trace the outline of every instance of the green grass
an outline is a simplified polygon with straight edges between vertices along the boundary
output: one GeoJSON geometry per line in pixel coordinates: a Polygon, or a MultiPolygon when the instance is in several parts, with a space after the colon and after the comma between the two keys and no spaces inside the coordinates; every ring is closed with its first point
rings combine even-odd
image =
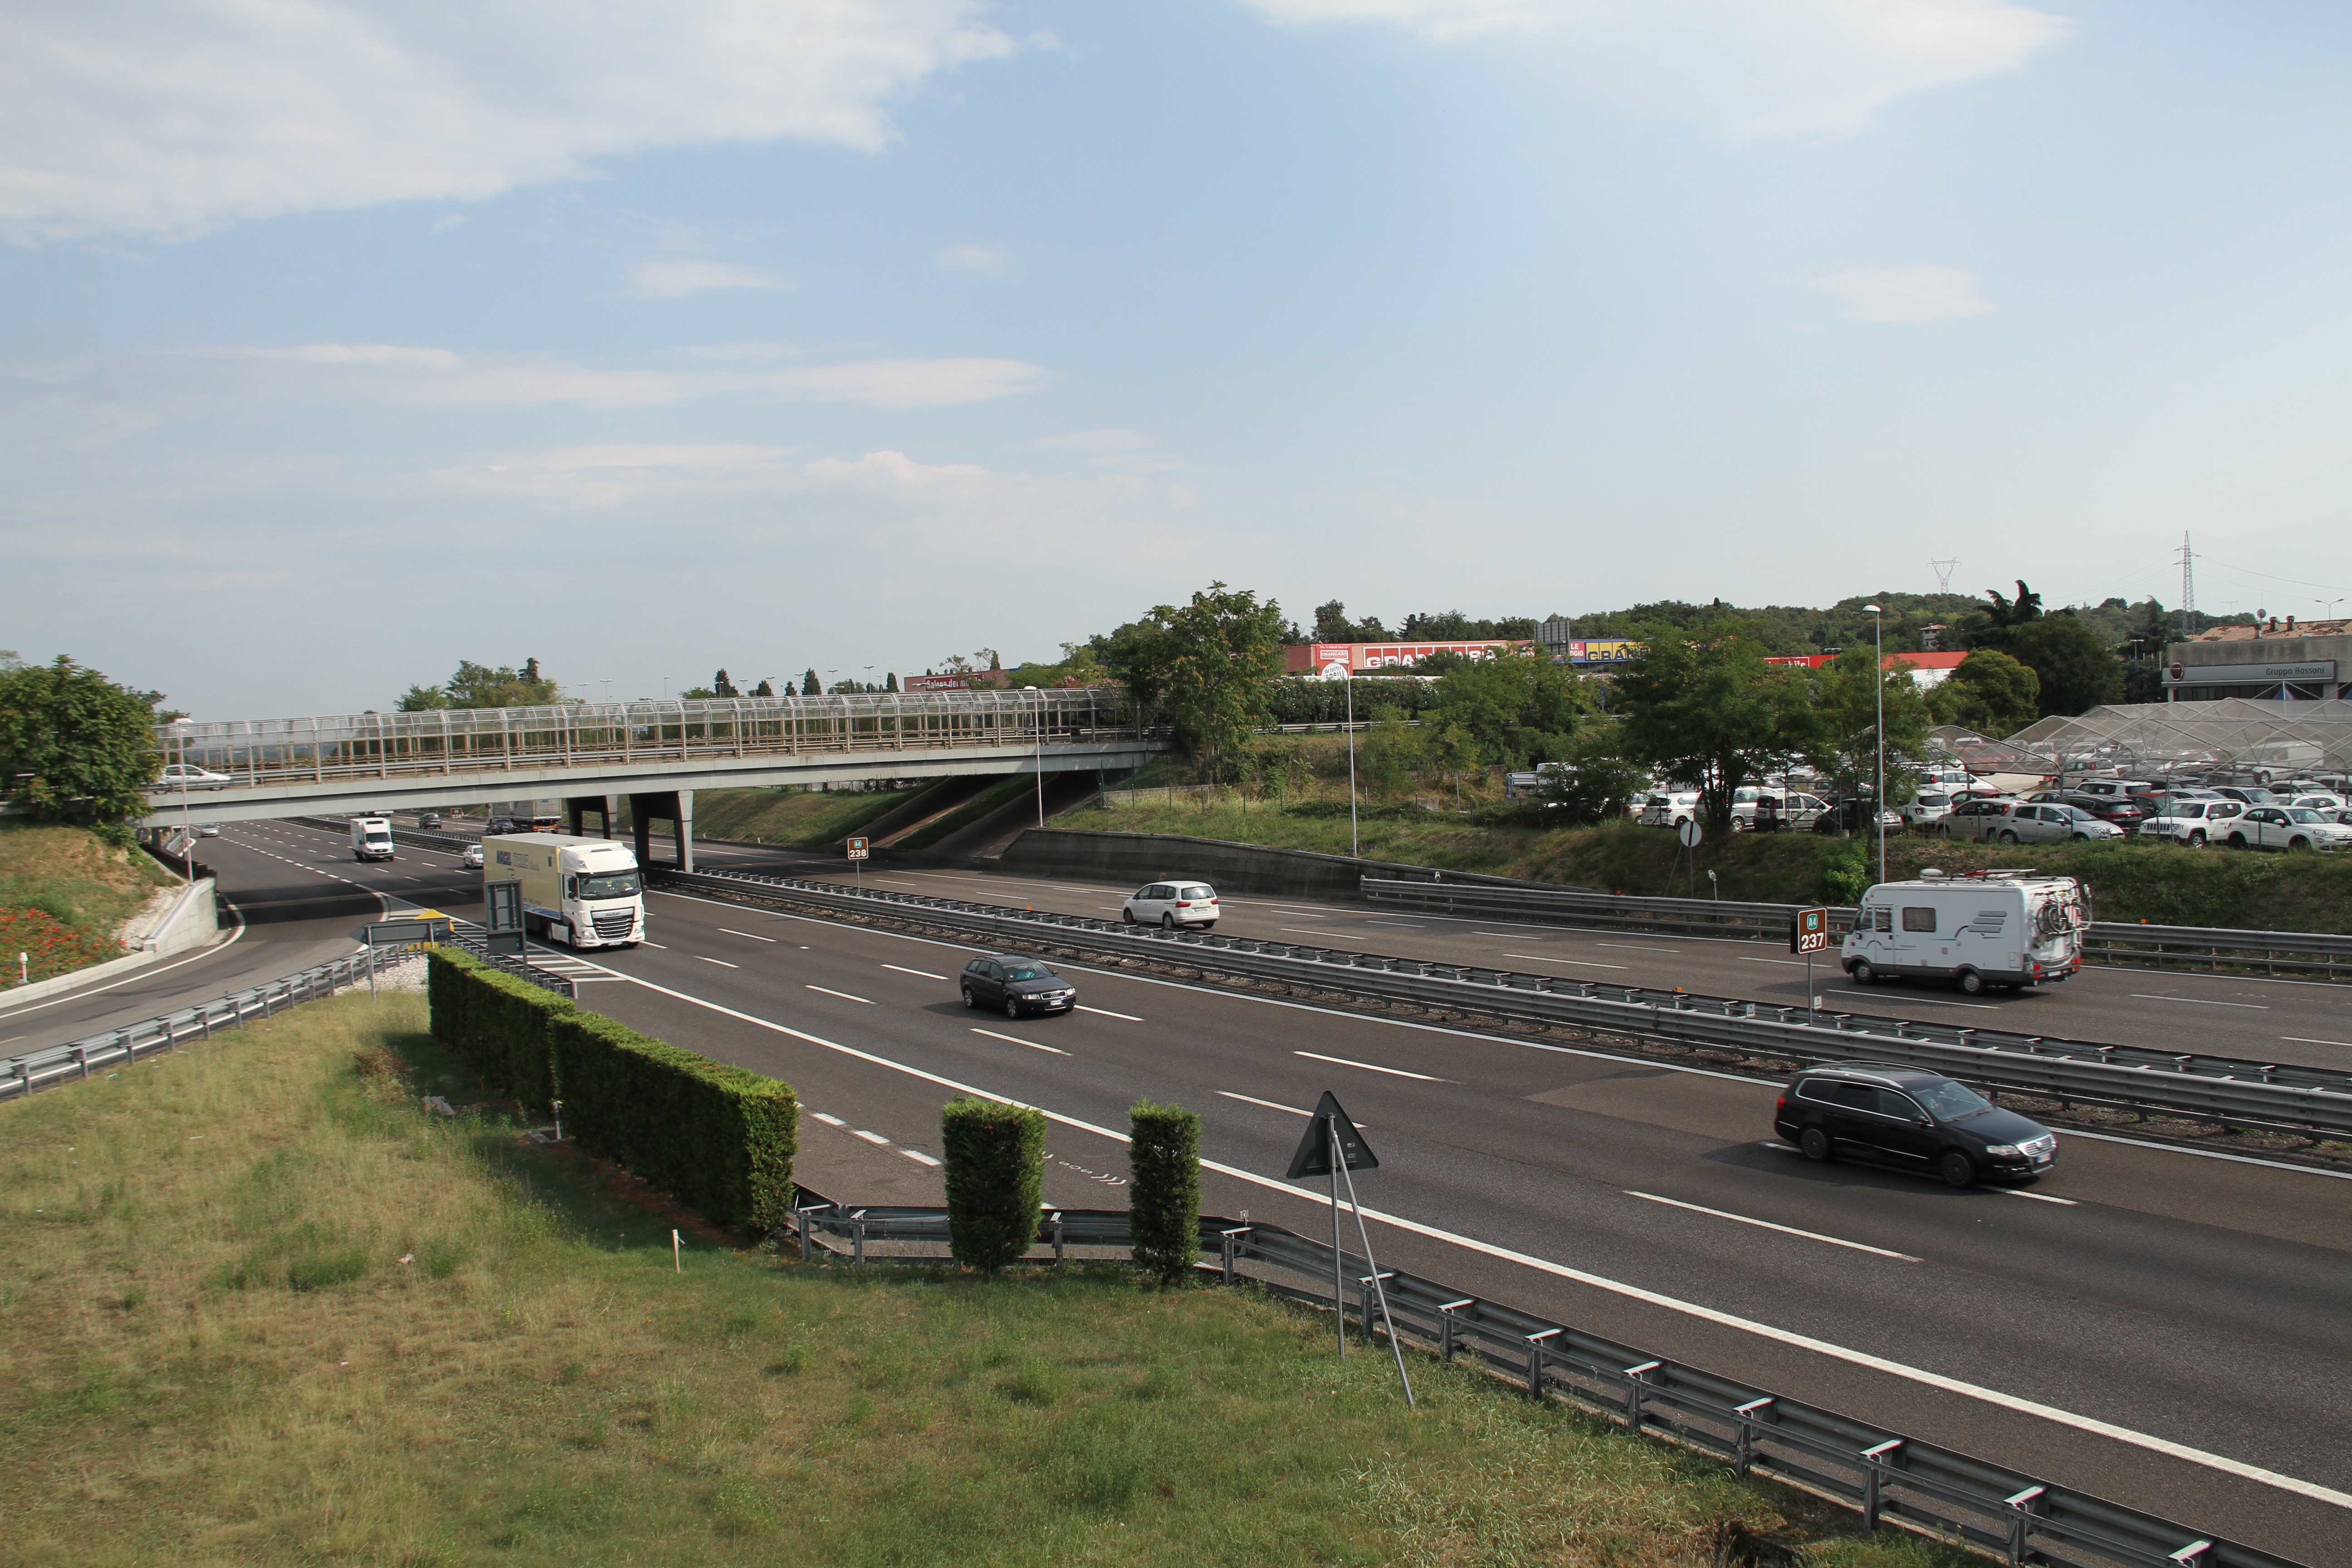
{"type": "Polygon", "coordinates": [[[919,788],[896,791],[828,792],[789,788],[698,791],[694,799],[697,836],[814,849],[832,844],[920,793],[919,788]]]}
{"type": "Polygon", "coordinates": [[[1034,774],[1028,778],[1011,776],[982,791],[968,802],[898,841],[897,847],[910,850],[925,849],[975,822],[1034,786],[1034,774]]]}
{"type": "Polygon", "coordinates": [[[1538,1408],[1466,1369],[1419,1364],[1423,1409],[1405,1412],[1378,1356],[1335,1361],[1316,1321],[1246,1291],[1145,1289],[1125,1268],[1013,1272],[993,1281],[950,1272],[809,1268],[730,1245],[615,1184],[572,1152],[526,1144],[495,1110],[436,1120],[415,1110],[418,1091],[472,1095],[426,1037],[421,998],[348,996],[0,1110],[0,1454],[13,1480],[7,1563],[812,1564],[1708,1563],[1728,1523],[1807,1543],[1822,1568],[1958,1564],[1958,1555],[1890,1536],[1854,1541],[1847,1516],[1557,1407],[1538,1408]],[[670,1226],[688,1230],[683,1273],[671,1271],[670,1226]]]}
{"type": "Polygon", "coordinates": [[[31,955],[25,978],[36,982],[123,955],[116,936],[124,922],[141,911],[154,892],[175,883],[170,873],[142,851],[111,847],[86,829],[68,826],[0,822],[0,932],[8,938],[0,963],[0,992],[19,984],[18,951],[31,955]]]}

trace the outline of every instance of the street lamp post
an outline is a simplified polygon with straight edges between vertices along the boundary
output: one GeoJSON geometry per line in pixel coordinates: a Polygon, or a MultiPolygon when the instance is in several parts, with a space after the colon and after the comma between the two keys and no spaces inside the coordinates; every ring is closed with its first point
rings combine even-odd
{"type": "Polygon", "coordinates": [[[1036,773],[1037,826],[1042,829],[1045,825],[1044,807],[1042,755],[1043,724],[1043,697],[1036,687],[1024,687],[1024,691],[1038,695],[1034,715],[1036,773]]]}
{"type": "Polygon", "coordinates": [[[1346,730],[1348,741],[1350,817],[1350,858],[1360,858],[1358,818],[1355,735],[1352,716],[1352,668],[1342,674],[1347,689],[1346,730]]]}
{"type": "Polygon", "coordinates": [[[184,811],[184,871],[185,883],[193,885],[193,846],[194,837],[188,793],[187,763],[187,721],[182,720],[174,722],[181,744],[180,792],[182,795],[184,811]]]}
{"type": "Polygon", "coordinates": [[[1875,659],[1874,673],[1876,683],[1876,721],[1874,733],[1876,752],[1876,792],[1874,803],[1879,845],[1879,882],[1887,880],[1885,758],[1884,728],[1885,680],[1883,645],[1883,613],[1879,605],[1869,605],[1862,607],[1874,617],[1874,646],[1875,659]]]}

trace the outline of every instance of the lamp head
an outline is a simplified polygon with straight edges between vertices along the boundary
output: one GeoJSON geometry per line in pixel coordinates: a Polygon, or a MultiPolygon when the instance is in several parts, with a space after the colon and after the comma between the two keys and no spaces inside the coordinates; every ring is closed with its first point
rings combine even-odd
{"type": "Polygon", "coordinates": [[[1874,605],[1865,605],[1860,608],[1864,612],[1877,615],[1882,613],[1880,606],[1874,605]]]}

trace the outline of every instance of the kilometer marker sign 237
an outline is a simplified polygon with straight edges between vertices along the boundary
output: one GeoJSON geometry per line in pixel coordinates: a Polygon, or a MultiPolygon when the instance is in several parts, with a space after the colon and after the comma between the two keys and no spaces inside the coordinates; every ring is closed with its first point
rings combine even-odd
{"type": "Polygon", "coordinates": [[[1797,911],[1791,921],[1790,952],[1803,954],[1824,951],[1830,944],[1829,910],[1825,908],[1810,908],[1797,911]]]}

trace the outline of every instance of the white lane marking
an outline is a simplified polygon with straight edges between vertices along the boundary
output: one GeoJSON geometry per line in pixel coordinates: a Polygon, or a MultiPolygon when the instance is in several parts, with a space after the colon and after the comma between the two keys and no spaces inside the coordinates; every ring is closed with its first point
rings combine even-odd
{"type": "Polygon", "coordinates": [[[919,1151],[901,1147],[898,1152],[903,1156],[926,1166],[938,1167],[941,1165],[941,1161],[919,1151]]]}
{"type": "Polygon", "coordinates": [[[1741,962],[1757,962],[1801,967],[1809,967],[1801,960],[1779,959],[1742,955],[1741,962]]]}
{"type": "Polygon", "coordinates": [[[1425,1081],[1446,1081],[1432,1076],[1305,1051],[1294,1051],[1293,1055],[1339,1065],[1344,1065],[1367,1070],[1425,1081]]]}
{"type": "Polygon", "coordinates": [[[729,928],[714,928],[725,934],[730,934],[763,942],[775,943],[776,939],[732,930],[729,928]]]}
{"type": "Polygon", "coordinates": [[[2079,1206],[2077,1200],[2067,1199],[2051,1194],[2041,1194],[2011,1187],[2002,1187],[1996,1190],[2008,1195],[2068,1206],[2079,1206]]]}
{"type": "Polygon", "coordinates": [[[1221,1097],[1275,1110],[1303,1118],[1311,1117],[1314,1113],[1308,1110],[1229,1091],[1213,1091],[1221,1097]]]}
{"type": "Polygon", "coordinates": [[[874,1005],[875,1004],[869,999],[813,984],[805,984],[804,988],[864,1005],[874,1005]]]}
{"type": "Polygon", "coordinates": [[[1626,1194],[1641,1199],[1815,1241],[1903,1261],[1919,1262],[1924,1260],[1914,1256],[1748,1216],[1626,1188],[1626,1194]]]}
{"type": "Polygon", "coordinates": [[[1098,888],[1083,888],[1062,885],[1047,884],[1046,886],[1054,890],[1060,890],[1087,895],[1097,895],[1103,890],[1098,888]]]}
{"type": "Polygon", "coordinates": [[[1121,906],[1096,906],[1099,910],[1113,912],[1118,912],[1125,908],[1121,906]]]}
{"type": "Polygon", "coordinates": [[[1145,1020],[1139,1016],[1082,1005],[1077,1005],[1076,1010],[1105,1016],[1114,1017],[1127,1021],[1141,1022],[1145,1020]]]}
{"type": "Polygon", "coordinates": [[[1609,968],[1614,970],[1624,970],[1629,966],[1595,961],[1587,961],[1507,952],[1503,956],[1542,963],[1609,968]]]}
{"type": "Polygon", "coordinates": [[[821,1112],[812,1112],[815,1119],[831,1126],[839,1127],[846,1126],[842,1118],[821,1112]]]}
{"type": "Polygon", "coordinates": [[[2254,1010],[2270,1010],[2269,1005],[2147,994],[2129,994],[2136,999],[2158,1000],[2192,1005],[2229,1006],[2254,1010]]]}
{"type": "Polygon", "coordinates": [[[665,944],[658,944],[646,941],[640,944],[661,951],[668,951],[665,944]]]}
{"type": "Polygon", "coordinates": [[[1633,944],[1609,942],[1593,942],[1593,946],[1630,951],[1636,951],[1670,953],[1678,953],[1680,950],[1675,948],[1666,948],[1645,944],[1633,944]]]}
{"type": "MultiPolygon", "coordinates": [[[[1649,1304],[2155,1452],[2351,1510],[2352,1495],[2138,1431],[1673,1297],[1381,1211],[1362,1209],[1365,1218],[1649,1304]]],[[[632,982],[664,995],[953,1090],[1009,1104],[1027,1106],[1024,1101],[830,1040],[630,975],[632,982]]],[[[1203,1169],[1316,1205],[1329,1205],[1328,1195],[1220,1162],[1202,1159],[1203,1169]]],[[[1131,1142],[1126,1133],[1042,1107],[1028,1107],[1061,1124],[1121,1143],[1131,1142]]],[[[1500,1038],[1426,1026],[1410,1026],[1481,1039],[1500,1038]]],[[[1289,1003],[1309,1011],[1335,1013],[1330,1009],[1289,1003]]],[[[1570,1050],[1566,1054],[1601,1055],[1570,1050]]]]}
{"type": "MultiPolygon", "coordinates": [[[[1960,1003],[1923,997],[1906,996],[1903,1001],[1922,1005],[1967,1008],[1974,1010],[1999,1010],[1993,1005],[1960,1003]]],[[[1835,994],[1878,999],[1864,992],[1823,986],[1823,994],[1835,994]]]]}
{"type": "Polygon", "coordinates": [[[1071,1054],[1059,1048],[984,1029],[974,1027],[970,1032],[1010,1043],[1019,1044],[1040,1051],[1066,1056],[1071,1054]]]}
{"type": "Polygon", "coordinates": [[[945,981],[948,976],[892,964],[883,963],[880,967],[899,973],[936,980],[945,981]]]}
{"type": "Polygon", "coordinates": [[[2305,1037],[2281,1037],[2282,1040],[2295,1043],[2315,1043],[2352,1048],[2352,1042],[2343,1042],[2305,1037]]]}
{"type": "Polygon", "coordinates": [[[853,1129],[853,1135],[875,1144],[887,1146],[890,1141],[887,1138],[868,1131],[853,1129]]]}
{"type": "Polygon", "coordinates": [[[692,955],[697,957],[699,961],[731,969],[740,969],[740,965],[699,955],[692,955]]]}
{"type": "Polygon", "coordinates": [[[1306,918],[1327,919],[1330,917],[1311,911],[1289,910],[1273,906],[1268,906],[1273,912],[1296,918],[1306,918]]]}
{"type": "Polygon", "coordinates": [[[1426,929],[1422,925],[1410,922],[1396,922],[1368,920],[1365,923],[1376,926],[1387,927],[1392,929],[1426,929]]]}
{"type": "Polygon", "coordinates": [[[1513,940],[1518,940],[1531,942],[1541,942],[1549,938],[1531,936],[1524,932],[1509,932],[1474,931],[1466,934],[1513,940]]]}
{"type": "Polygon", "coordinates": [[[1342,933],[1322,931],[1307,928],[1277,928],[1283,931],[1296,932],[1299,934],[1315,934],[1328,940],[1365,941],[1370,939],[1349,936],[1342,933]]]}

